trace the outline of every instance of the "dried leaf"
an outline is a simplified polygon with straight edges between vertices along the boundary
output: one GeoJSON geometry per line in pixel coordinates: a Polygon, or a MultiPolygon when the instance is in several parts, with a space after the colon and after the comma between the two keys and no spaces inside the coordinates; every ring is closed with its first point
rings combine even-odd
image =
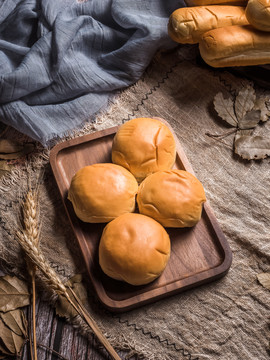
{"type": "Polygon", "coordinates": [[[1,338],[1,324],[0,326],[0,357],[1,355],[0,359],[4,359],[8,356],[10,356],[15,355],[11,353],[8,349],[3,342],[1,338]]]}
{"type": "Polygon", "coordinates": [[[237,134],[236,133],[234,144],[235,149],[235,153],[236,153],[244,159],[248,159],[249,160],[254,159],[258,160],[259,159],[263,159],[270,155],[270,138],[265,138],[261,136],[243,135],[241,133],[237,134]]]}
{"type": "Polygon", "coordinates": [[[15,309],[29,305],[30,301],[30,298],[27,287],[27,284],[17,278],[8,275],[0,277],[0,311],[6,312],[7,311],[15,310],[15,309]]]}
{"type": "Polygon", "coordinates": [[[21,309],[15,309],[17,310],[9,311],[4,313],[0,311],[0,316],[5,325],[12,331],[16,334],[16,335],[25,337],[27,336],[26,323],[26,319],[24,313],[21,309]]]}
{"type": "Polygon", "coordinates": [[[72,287],[73,289],[74,284],[77,283],[81,283],[83,278],[82,275],[83,274],[76,274],[68,280],[66,284],[72,287]]]}
{"type": "Polygon", "coordinates": [[[8,154],[2,153],[0,153],[0,159],[9,160],[15,160],[24,156],[24,155],[23,151],[20,151],[20,152],[8,154]]]}
{"type": "MultiPolygon", "coordinates": [[[[64,296],[59,296],[56,305],[56,314],[69,320],[73,318],[79,314],[76,311],[73,307],[64,296]]],[[[87,292],[83,284],[82,283],[82,278],[81,274],[77,274],[68,281],[67,283],[73,290],[81,301],[83,303],[85,303],[87,299],[87,292]]],[[[71,298],[74,299],[74,298],[70,290],[67,290],[71,298]]]]}
{"type": "Polygon", "coordinates": [[[11,166],[5,161],[0,161],[0,170],[5,171],[9,171],[11,170],[11,166]]]}
{"type": "Polygon", "coordinates": [[[248,86],[239,91],[235,101],[235,111],[238,121],[242,120],[246,114],[248,112],[252,110],[254,106],[256,98],[255,90],[250,86],[248,86]]]}
{"type": "Polygon", "coordinates": [[[5,161],[1,161],[0,159],[0,179],[3,175],[4,176],[9,172],[12,170],[13,167],[14,166],[9,164],[5,161]]]}
{"type": "Polygon", "coordinates": [[[214,107],[220,118],[225,121],[229,124],[234,127],[237,127],[238,123],[234,110],[234,105],[232,99],[229,98],[225,100],[222,93],[219,93],[215,96],[214,101],[214,107]]]}
{"type": "MultiPolygon", "coordinates": [[[[72,319],[73,318],[79,314],[69,302],[66,298],[65,296],[59,295],[56,305],[56,313],[58,316],[66,318],[68,320],[72,319]]],[[[72,299],[73,299],[69,290],[68,292],[72,299]]]]}
{"type": "Polygon", "coordinates": [[[18,151],[19,152],[6,153],[0,152],[0,159],[9,160],[14,160],[22,157],[30,153],[34,150],[34,145],[30,143],[26,143],[28,144],[24,144],[22,150],[18,151]]]}
{"type": "Polygon", "coordinates": [[[261,111],[259,110],[250,110],[252,111],[248,111],[244,116],[238,123],[239,129],[251,129],[256,127],[256,126],[260,121],[261,111]]]}
{"type": "Polygon", "coordinates": [[[8,173],[5,171],[0,169],[0,178],[6,175],[8,173]]]}
{"type": "Polygon", "coordinates": [[[267,121],[270,117],[270,111],[267,106],[268,102],[267,98],[259,97],[261,98],[256,99],[255,104],[253,110],[260,110],[261,114],[260,116],[260,120],[263,122],[267,121]]]}
{"type": "Polygon", "coordinates": [[[1,161],[0,159],[0,179],[3,175],[4,176],[9,172],[12,170],[13,167],[14,166],[9,164],[5,161],[1,161]]]}
{"type": "Polygon", "coordinates": [[[3,354],[10,355],[15,355],[19,353],[24,343],[24,337],[16,334],[6,326],[4,322],[0,318],[0,337],[2,342],[1,351],[3,354]]]}
{"type": "Polygon", "coordinates": [[[257,275],[257,278],[260,284],[266,288],[270,290],[270,273],[261,273],[257,275]]]}
{"type": "Polygon", "coordinates": [[[10,154],[11,153],[15,153],[19,152],[23,150],[23,145],[16,141],[9,139],[0,139],[0,153],[10,154]]]}

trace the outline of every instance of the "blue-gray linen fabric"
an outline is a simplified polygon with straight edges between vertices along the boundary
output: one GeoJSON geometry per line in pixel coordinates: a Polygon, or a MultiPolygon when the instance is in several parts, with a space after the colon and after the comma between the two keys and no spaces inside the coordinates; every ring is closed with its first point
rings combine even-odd
{"type": "Polygon", "coordinates": [[[138,80],[158,49],[174,47],[175,43],[169,39],[167,32],[168,17],[174,10],[185,5],[183,0],[90,0],[82,2],[71,0],[0,0],[0,120],[45,145],[53,138],[61,136],[70,130],[80,126],[83,122],[92,117],[107,104],[109,97],[119,90],[138,80]]]}

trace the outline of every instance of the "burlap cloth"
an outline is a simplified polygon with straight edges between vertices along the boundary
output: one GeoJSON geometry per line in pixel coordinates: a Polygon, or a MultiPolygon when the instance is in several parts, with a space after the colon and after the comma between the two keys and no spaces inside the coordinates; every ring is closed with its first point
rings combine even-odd
{"type": "MultiPolygon", "coordinates": [[[[229,147],[206,136],[205,132],[220,133],[229,128],[217,117],[212,106],[214,96],[221,90],[225,95],[238,90],[249,81],[235,76],[226,71],[211,69],[197,62],[197,47],[182,47],[170,53],[160,54],[155,58],[142,79],[135,85],[119,94],[108,110],[99,116],[95,124],[88,123],[80,133],[86,133],[109,127],[134,117],[162,117],[170,123],[178,137],[198,177],[204,185],[210,203],[233,252],[233,263],[227,275],[220,280],[120,315],[114,315],[103,309],[94,296],[89,297],[90,311],[110,339],[121,348],[133,348],[148,359],[180,359],[263,360],[268,358],[269,328],[269,291],[261,286],[255,278],[258,273],[270,270],[269,262],[270,258],[270,212],[269,205],[270,175],[269,158],[262,161],[244,161],[233,154],[231,137],[226,139],[229,147]]],[[[25,273],[25,266],[21,251],[14,237],[14,232],[18,219],[19,204],[24,193],[27,189],[27,179],[32,177],[33,184],[40,171],[44,172],[40,187],[40,207],[42,222],[42,250],[52,265],[65,278],[84,270],[80,254],[73,236],[48,163],[48,151],[39,150],[26,167],[20,166],[1,182],[1,236],[0,249],[1,263],[5,270],[19,275],[25,273]]],[[[270,121],[256,130],[270,136],[270,121]]],[[[256,87],[257,94],[270,94],[265,90],[256,87]]]]}

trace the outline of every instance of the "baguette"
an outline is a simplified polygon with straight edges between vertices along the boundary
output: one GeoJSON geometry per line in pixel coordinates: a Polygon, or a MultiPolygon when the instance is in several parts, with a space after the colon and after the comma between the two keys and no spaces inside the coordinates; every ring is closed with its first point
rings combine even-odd
{"type": "Polygon", "coordinates": [[[248,0],[185,0],[186,5],[191,7],[194,6],[198,6],[215,5],[227,5],[242,6],[246,6],[248,0]]]}
{"type": "Polygon", "coordinates": [[[204,34],[199,44],[200,54],[206,63],[213,67],[247,66],[254,65],[262,65],[270,63],[270,33],[264,32],[255,29],[250,25],[246,26],[233,26],[212,30],[204,34]]]}
{"type": "Polygon", "coordinates": [[[249,0],[249,1],[246,8],[246,16],[250,24],[259,30],[270,32],[270,0],[249,0]]]}
{"type": "Polygon", "coordinates": [[[171,38],[175,41],[184,44],[191,44],[198,43],[203,33],[204,33],[212,29],[234,25],[244,25],[248,24],[245,14],[245,9],[244,7],[212,5],[214,6],[202,6],[187,8],[180,8],[173,12],[170,17],[168,27],[168,32],[171,38]]]}

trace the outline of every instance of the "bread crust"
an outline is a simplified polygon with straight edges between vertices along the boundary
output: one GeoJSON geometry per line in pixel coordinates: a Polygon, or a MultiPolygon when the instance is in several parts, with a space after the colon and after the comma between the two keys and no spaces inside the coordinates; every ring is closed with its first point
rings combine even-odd
{"type": "Polygon", "coordinates": [[[137,200],[139,212],[143,214],[151,217],[159,222],[166,227],[192,227],[201,219],[202,205],[206,200],[204,189],[201,183],[195,176],[188,172],[183,170],[171,170],[169,171],[161,171],[147,177],[140,185],[138,191],[137,200]]]}
{"type": "Polygon", "coordinates": [[[72,202],[75,213],[82,221],[92,223],[100,223],[110,221],[118,216],[135,210],[135,199],[138,188],[138,183],[132,174],[123,167],[109,163],[100,163],[84,167],[75,174],[72,179],[68,194],[68,199],[72,202]]]}
{"type": "Polygon", "coordinates": [[[242,6],[246,6],[248,0],[185,0],[185,2],[189,7],[198,6],[217,5],[225,5],[242,6]]]}
{"type": "Polygon", "coordinates": [[[167,126],[159,120],[150,118],[137,118],[129,121],[122,125],[117,132],[114,138],[112,148],[112,162],[122,166],[129,170],[136,178],[138,182],[141,182],[145,177],[154,172],[161,170],[169,169],[174,165],[176,154],[176,147],[173,134],[167,126]]]}
{"type": "Polygon", "coordinates": [[[234,25],[243,25],[248,24],[245,14],[245,7],[229,6],[211,5],[213,6],[200,6],[188,8],[182,8],[178,9],[171,14],[168,25],[168,32],[171,38],[175,41],[184,44],[191,44],[198,43],[203,33],[211,30],[212,29],[234,25]]]}
{"type": "Polygon", "coordinates": [[[149,283],[158,277],[165,268],[170,256],[170,241],[169,236],[164,228],[156,221],[144,215],[134,213],[120,216],[108,224],[103,231],[99,246],[99,262],[102,269],[107,275],[117,280],[121,280],[133,285],[141,285],[149,283]]]}
{"type": "Polygon", "coordinates": [[[259,30],[264,31],[270,32],[270,0],[249,0],[246,9],[246,16],[250,24],[259,30]]]}
{"type": "Polygon", "coordinates": [[[253,65],[266,64],[270,63],[270,33],[260,31],[255,29],[250,25],[248,26],[233,26],[212,30],[204,34],[199,44],[200,54],[206,63],[213,67],[245,66],[253,65]]]}

